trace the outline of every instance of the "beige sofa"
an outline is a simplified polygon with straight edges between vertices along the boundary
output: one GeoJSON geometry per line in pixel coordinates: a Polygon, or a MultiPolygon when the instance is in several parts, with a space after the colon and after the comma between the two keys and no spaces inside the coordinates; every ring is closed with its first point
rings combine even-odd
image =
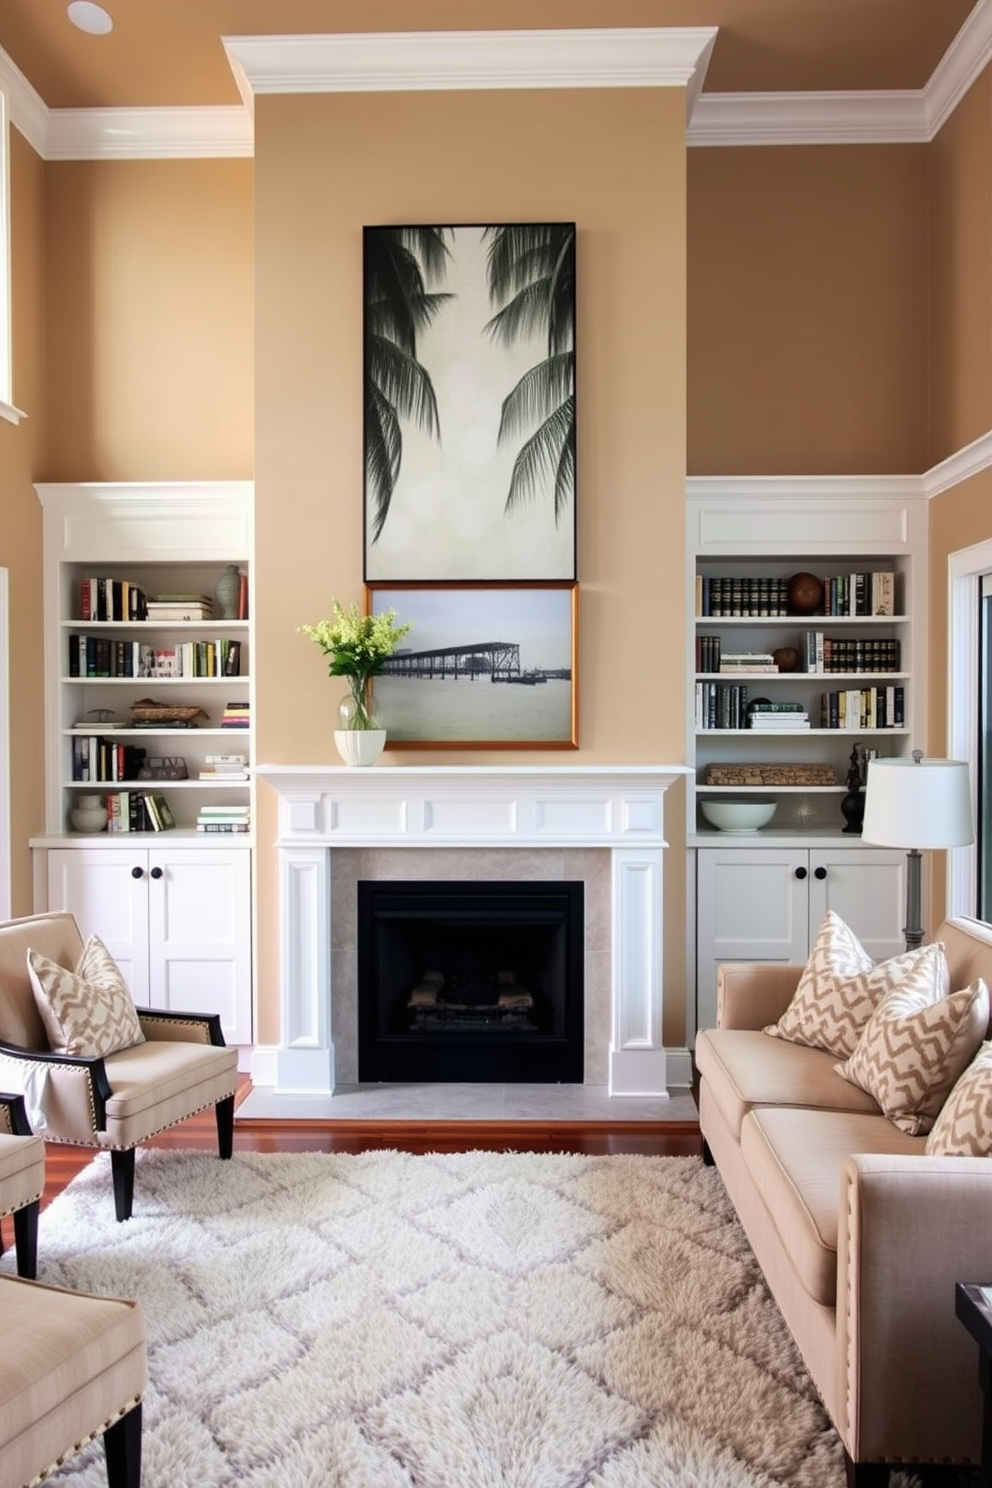
{"type": "MultiPolygon", "coordinates": [[[[992,1282],[992,1164],[987,1158],[925,1156],[926,1136],[907,1136],[885,1117],[872,1097],[835,1073],[836,1056],[762,1033],[785,1012],[802,972],[799,966],[735,964],[721,968],[717,1028],[701,1031],[696,1040],[701,1130],[759,1262],[846,1451],[849,1485],[861,1485],[873,1477],[871,1463],[980,1462],[983,1412],[976,1345],[955,1316],[955,1282],[992,1282]]],[[[992,989],[992,928],[973,919],[946,920],[933,937],[945,944],[952,989],[964,987],[981,975],[992,989]]]]}

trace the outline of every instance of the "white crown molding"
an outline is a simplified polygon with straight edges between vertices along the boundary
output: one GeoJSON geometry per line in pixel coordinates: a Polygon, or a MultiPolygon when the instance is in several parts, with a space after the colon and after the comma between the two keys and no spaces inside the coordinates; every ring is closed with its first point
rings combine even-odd
{"type": "Polygon", "coordinates": [[[225,107],[177,108],[126,108],[50,110],[44,155],[47,160],[252,157],[254,150],[253,120],[243,107],[236,105],[225,107]]]}
{"type": "Polygon", "coordinates": [[[929,469],[922,479],[927,497],[931,499],[992,466],[992,429],[929,469]]]}
{"type": "Polygon", "coordinates": [[[718,31],[713,27],[397,33],[309,36],[224,37],[223,42],[246,108],[50,110],[10,58],[0,48],[0,83],[9,99],[11,121],[43,159],[83,159],[247,157],[253,154],[252,114],[255,94],[341,91],[684,86],[687,94],[687,143],[698,146],[923,143],[931,141],[984,68],[992,61],[992,0],[979,0],[924,89],[903,91],[746,94],[703,93],[702,85],[718,31]]]}
{"type": "Polygon", "coordinates": [[[693,501],[738,500],[751,505],[756,499],[787,502],[791,506],[835,500],[856,499],[860,501],[875,499],[924,500],[924,479],[917,475],[790,475],[756,476],[687,476],[686,481],[686,498],[693,501]]]}
{"type": "Polygon", "coordinates": [[[284,36],[231,36],[222,39],[247,107],[256,94],[494,89],[688,86],[703,58],[707,60],[717,33],[714,27],[690,28],[595,28],[552,30],[389,33],[284,36]]]}

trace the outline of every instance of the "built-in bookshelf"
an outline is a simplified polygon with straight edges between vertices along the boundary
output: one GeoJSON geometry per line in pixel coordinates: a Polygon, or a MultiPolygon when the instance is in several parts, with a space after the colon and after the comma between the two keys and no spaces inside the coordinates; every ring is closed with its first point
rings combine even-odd
{"type": "Polygon", "coordinates": [[[923,614],[925,503],[886,478],[866,483],[860,495],[854,481],[715,479],[688,482],[687,586],[691,603],[687,751],[695,769],[689,796],[689,832],[713,838],[697,811],[700,797],[726,795],[771,797],[779,803],[772,825],[760,833],[842,833],[845,823],[838,803],[848,789],[853,752],[863,767],[871,755],[904,755],[923,742],[923,614]]]}

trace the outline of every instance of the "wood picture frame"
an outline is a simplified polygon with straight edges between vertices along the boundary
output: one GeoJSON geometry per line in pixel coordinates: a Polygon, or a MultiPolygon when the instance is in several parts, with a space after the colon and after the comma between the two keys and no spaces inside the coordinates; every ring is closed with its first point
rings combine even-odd
{"type": "Polygon", "coordinates": [[[575,222],[480,225],[366,226],[363,230],[363,354],[364,578],[366,582],[491,582],[572,581],[576,580],[575,222]]]}
{"type": "Polygon", "coordinates": [[[391,610],[412,626],[403,646],[387,661],[384,672],[375,678],[374,691],[390,749],[573,749],[578,747],[578,583],[534,582],[518,584],[366,584],[365,613],[376,614],[391,610]]]}

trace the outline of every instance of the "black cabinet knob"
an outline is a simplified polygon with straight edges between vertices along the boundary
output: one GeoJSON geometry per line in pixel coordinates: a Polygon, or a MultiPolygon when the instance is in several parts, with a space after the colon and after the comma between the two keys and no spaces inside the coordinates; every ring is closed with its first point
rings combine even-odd
{"type": "Polygon", "coordinates": [[[137,879],[143,878],[144,870],[139,866],[134,866],[131,870],[131,874],[132,878],[137,879]]]}
{"type": "Polygon", "coordinates": [[[150,871],[151,878],[157,880],[163,878],[163,869],[158,866],[154,866],[150,871]]]}
{"type": "Polygon", "coordinates": [[[807,876],[807,869],[803,867],[798,867],[795,871],[795,876],[797,880],[805,880],[807,876]]]}
{"type": "Polygon", "coordinates": [[[827,868],[820,866],[814,870],[814,877],[818,880],[824,880],[827,876],[827,868]]]}

